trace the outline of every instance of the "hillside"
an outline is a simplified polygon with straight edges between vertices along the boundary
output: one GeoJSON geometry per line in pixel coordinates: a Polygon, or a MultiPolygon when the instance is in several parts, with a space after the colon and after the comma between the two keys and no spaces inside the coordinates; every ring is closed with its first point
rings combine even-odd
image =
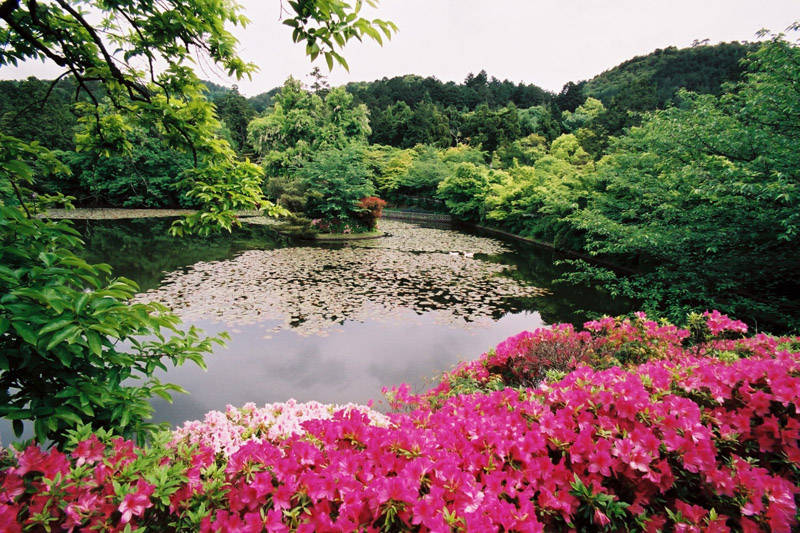
{"type": "MultiPolygon", "coordinates": [[[[627,111],[641,111],[666,107],[680,87],[701,93],[720,94],[724,83],[738,80],[742,71],[741,60],[748,51],[758,44],[734,42],[680,49],[670,47],[631,59],[587,81],[566,84],[558,96],[532,84],[519,84],[491,77],[485,71],[468,75],[462,83],[444,82],[435,78],[409,75],[366,82],[349,83],[345,87],[357,103],[364,103],[369,109],[373,132],[370,141],[407,147],[422,142],[435,142],[436,136],[427,131],[420,134],[398,132],[398,120],[405,118],[414,128],[428,130],[469,129],[460,113],[473,111],[483,104],[491,110],[483,114],[494,115],[510,103],[520,110],[544,104],[553,121],[560,121],[560,111],[573,111],[589,97],[599,98],[611,112],[607,118],[606,133],[619,134],[630,122],[627,111]]],[[[76,93],[74,82],[68,77],[57,84],[45,104],[34,102],[47,94],[51,81],[31,79],[0,82],[0,118],[5,133],[29,140],[39,140],[44,146],[70,150],[74,145],[72,139],[76,118],[69,109],[76,93]]],[[[245,116],[265,112],[279,88],[274,88],[247,99],[245,116]]],[[[205,82],[212,100],[219,102],[232,89],[210,82],[205,82]]],[[[233,118],[222,112],[225,122],[233,126],[233,118]]],[[[438,144],[454,142],[448,134],[438,144]]]]}
{"type": "Polygon", "coordinates": [[[471,110],[484,102],[492,108],[504,106],[512,101],[517,107],[524,108],[545,103],[551,99],[552,95],[543,89],[533,84],[516,84],[507,80],[501,81],[494,77],[489,78],[488,74],[483,70],[476,75],[468,74],[463,83],[443,82],[434,77],[423,77],[415,75],[408,75],[366,82],[350,83],[346,85],[347,91],[354,95],[356,101],[364,103],[371,109],[387,107],[401,101],[412,107],[424,101],[429,101],[443,108],[452,106],[461,110],[471,110]]]}
{"type": "Polygon", "coordinates": [[[672,99],[679,88],[685,88],[691,91],[719,95],[722,91],[722,83],[737,81],[743,70],[741,62],[747,52],[757,46],[757,43],[744,43],[733,42],[679,49],[674,47],[658,49],[648,55],[635,57],[594,77],[583,85],[582,96],[600,99],[608,107],[616,96],[637,87],[646,86],[656,108],[664,108],[672,99]]]}

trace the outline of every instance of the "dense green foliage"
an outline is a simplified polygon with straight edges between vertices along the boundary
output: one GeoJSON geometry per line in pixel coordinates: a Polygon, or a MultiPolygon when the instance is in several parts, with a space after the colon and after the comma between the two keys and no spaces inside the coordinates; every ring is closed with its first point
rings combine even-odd
{"type": "MultiPolygon", "coordinates": [[[[500,81],[482,72],[459,84],[412,76],[349,84],[345,88],[356,102],[367,105],[371,143],[409,149],[421,144],[444,148],[466,143],[487,152],[487,162],[496,151],[496,166],[530,165],[541,152],[541,142],[532,133],[550,142],[563,133],[575,133],[585,151],[597,159],[608,149],[608,136],[616,136],[641,120],[641,112],[669,105],[680,86],[702,93],[719,94],[723,82],[739,79],[742,68],[737,62],[751,46],[734,43],[677,50],[670,48],[632,59],[586,82],[566,84],[560,95],[549,94],[536,86],[500,81]],[[581,112],[587,97],[599,98],[604,106],[581,112]]],[[[124,143],[129,153],[115,152],[107,168],[115,170],[111,186],[101,184],[110,173],[83,172],[97,161],[105,148],[102,144],[88,157],[66,155],[76,173],[72,180],[39,181],[41,192],[60,190],[76,196],[76,205],[117,206],[124,196],[126,207],[179,207],[194,204],[181,193],[158,185],[177,182],[187,166],[186,156],[162,148],[161,157],[151,157],[166,142],[163,134],[150,126],[136,129],[132,142],[124,143]]],[[[81,111],[74,106],[76,93],[79,101],[91,102],[93,97],[103,100],[104,86],[88,79],[81,85],[70,74],[53,85],[48,80],[0,81],[0,115],[5,132],[25,140],[37,140],[47,148],[75,151],[74,133],[81,111]]],[[[203,80],[199,88],[215,108],[220,124],[211,126],[217,136],[228,141],[240,157],[263,157],[248,138],[247,125],[259,114],[271,114],[280,87],[247,99],[235,89],[203,80]]],[[[324,99],[327,87],[323,76],[314,79],[310,88],[324,99]]]]}
{"type": "Polygon", "coordinates": [[[318,152],[299,170],[298,177],[306,192],[307,196],[304,212],[308,217],[325,221],[337,231],[341,225],[349,227],[348,222],[356,220],[361,210],[358,205],[360,200],[372,195],[374,191],[369,170],[365,163],[361,147],[352,145],[341,149],[330,149],[318,152]]]}
{"type": "MultiPolygon", "coordinates": [[[[41,85],[33,80],[27,100],[46,105],[53,89],[57,97],[51,105],[62,112],[67,105],[58,81],[69,74],[69,83],[80,88],[78,101],[69,109],[77,115],[74,146],[81,156],[69,156],[79,169],[78,182],[116,202],[122,195],[141,196],[143,203],[177,190],[203,209],[173,224],[172,232],[206,234],[238,224],[236,209],[265,207],[271,214],[279,210],[262,197],[263,168],[237,157],[206,95],[208,89],[188,66],[201,56],[240,78],[256,69],[236,55],[236,40],[226,27],[248,23],[237,4],[172,1],[72,2],[57,0],[51,3],[5,1],[0,8],[0,66],[31,60],[50,60],[65,71],[40,97],[41,85]],[[166,157],[149,160],[160,147],[166,157]],[[130,173],[124,178],[106,180],[118,172],[130,173]],[[143,189],[130,188],[140,181],[143,189]]],[[[15,433],[21,433],[23,420],[32,421],[37,440],[63,441],[69,428],[86,421],[144,439],[151,429],[149,400],[154,394],[167,398],[178,386],[160,383],[152,374],[168,362],[178,365],[189,359],[201,365],[214,339],[203,338],[194,328],[180,329],[178,317],[161,306],[128,303],[139,287],[128,279],[112,277],[107,265],[91,265],[74,254],[83,244],[69,225],[35,218],[35,208],[69,200],[61,195],[41,195],[41,176],[68,174],[68,170],[39,140],[53,147],[72,149],[66,139],[71,123],[56,112],[52,116],[67,129],[53,128],[54,138],[43,137],[8,109],[24,100],[3,101],[2,125],[23,138],[0,134],[0,392],[0,416],[13,421],[15,433]]],[[[354,7],[339,0],[315,0],[291,5],[284,22],[294,28],[293,41],[307,43],[307,55],[346,64],[337,50],[352,38],[368,37],[381,42],[380,30],[389,38],[393,23],[359,17],[360,4],[354,7]]],[[[242,107],[233,94],[221,107],[225,116],[236,115],[242,107]]],[[[228,137],[243,136],[243,124],[230,120],[228,137]]]]}
{"type": "MultiPolygon", "coordinates": [[[[57,150],[74,150],[74,129],[77,124],[77,119],[72,109],[78,87],[73,79],[67,78],[52,82],[30,78],[25,80],[15,81],[0,81],[0,127],[4,133],[26,141],[37,141],[43,146],[57,150]]],[[[79,92],[77,96],[86,98],[85,92],[79,92]]]]}
{"type": "Polygon", "coordinates": [[[299,81],[289,78],[280,93],[274,96],[272,105],[265,114],[252,120],[248,126],[248,140],[260,157],[267,176],[263,184],[268,197],[294,212],[296,216],[305,216],[298,221],[325,231],[354,230],[362,209],[357,205],[360,200],[373,194],[372,171],[366,161],[366,139],[370,132],[368,112],[364,105],[354,105],[352,96],[341,87],[314,94],[305,90],[299,81]]]}
{"type": "Polygon", "coordinates": [[[586,148],[591,127],[604,112],[602,102],[590,99],[565,116],[564,126],[576,132],[553,140],[547,153],[528,166],[510,167],[503,180],[471,179],[456,186],[449,185],[465,178],[462,174],[443,181],[438,190],[451,212],[468,220],[480,220],[634,268],[631,276],[585,264],[573,278],[595,282],[600,280],[613,291],[641,301],[645,309],[675,317],[691,310],[714,306],[771,329],[797,328],[798,283],[798,219],[799,207],[796,142],[800,124],[797,87],[800,82],[800,49],[778,37],[749,53],[743,80],[719,96],[681,92],[676,106],[644,115],[642,125],[611,141],[605,155],[596,162],[586,148]]]}
{"type": "Polygon", "coordinates": [[[273,104],[266,114],[251,121],[248,127],[248,139],[261,159],[268,177],[286,175],[299,167],[318,150],[341,148],[352,142],[365,142],[370,132],[367,109],[363,106],[354,106],[350,95],[340,88],[331,91],[323,98],[304,89],[299,81],[290,78],[273,100],[273,104]]]}
{"type": "Polygon", "coordinates": [[[596,190],[587,208],[570,216],[575,226],[586,231],[586,248],[595,253],[637,257],[641,274],[619,284],[620,290],[646,298],[651,308],[667,300],[673,314],[718,300],[730,312],[753,319],[763,316],[774,324],[797,303],[799,266],[796,253],[800,240],[800,193],[796,144],[800,125],[797,87],[800,82],[800,49],[778,39],[748,56],[745,78],[733,90],[718,97],[682,94],[679,106],[656,113],[622,139],[598,171],[596,190]]]}
{"type": "Polygon", "coordinates": [[[244,96],[240,95],[235,85],[232,90],[221,95],[213,99],[214,104],[218,115],[220,119],[229,131],[232,142],[232,146],[240,153],[249,151],[247,135],[247,129],[249,122],[255,117],[256,112],[250,103],[244,96]]]}
{"type": "Polygon", "coordinates": [[[197,201],[192,201],[179,189],[177,178],[192,167],[191,156],[183,151],[166,149],[159,143],[157,137],[139,129],[128,133],[132,148],[125,152],[111,154],[107,157],[102,157],[92,151],[64,152],[61,159],[72,169],[72,179],[51,179],[41,184],[57,190],[68,191],[77,198],[82,205],[154,208],[193,207],[197,205],[197,201]]]}
{"type": "Polygon", "coordinates": [[[0,248],[0,293],[4,294],[0,308],[0,390],[0,416],[14,422],[15,433],[22,433],[22,420],[33,420],[35,436],[42,441],[46,439],[61,440],[66,430],[82,420],[91,420],[96,426],[113,427],[123,434],[144,436],[153,426],[145,422],[152,410],[148,399],[155,394],[169,399],[169,392],[182,390],[178,386],[162,383],[152,375],[158,368],[166,369],[166,362],[179,365],[188,360],[203,366],[203,353],[208,352],[214,339],[203,338],[194,327],[181,331],[177,317],[158,304],[131,304],[127,302],[139,289],[135,283],[124,278],[108,278],[110,271],[107,265],[92,265],[74,255],[73,251],[80,243],[76,232],[68,225],[28,219],[18,209],[0,206],[0,226],[3,238],[0,248]]]}
{"type": "Polygon", "coordinates": [[[454,173],[446,177],[437,187],[439,197],[443,199],[449,211],[463,220],[472,221],[478,221],[483,219],[485,196],[494,180],[491,180],[492,174],[485,169],[471,163],[462,163],[456,167],[454,173]]]}
{"type": "Polygon", "coordinates": [[[739,81],[743,70],[741,61],[748,52],[756,48],[757,44],[746,44],[731,42],[712,46],[706,45],[699,45],[683,49],[672,47],[656,50],[648,55],[635,57],[587,81],[583,88],[583,94],[588,97],[596,97],[609,106],[617,95],[624,95],[629,88],[637,84],[644,84],[652,90],[655,105],[649,109],[662,108],[672,102],[681,88],[698,93],[720,95],[724,83],[739,81]]]}

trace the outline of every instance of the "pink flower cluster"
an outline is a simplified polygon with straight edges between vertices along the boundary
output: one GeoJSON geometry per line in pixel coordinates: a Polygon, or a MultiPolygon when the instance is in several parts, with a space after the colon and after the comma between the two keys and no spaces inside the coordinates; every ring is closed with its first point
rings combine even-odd
{"type": "Polygon", "coordinates": [[[718,310],[704,312],[703,315],[706,319],[706,323],[712,335],[718,336],[726,332],[731,332],[746,333],[748,329],[746,323],[732,319],[726,315],[721,314],[718,310]]]}
{"type": "Polygon", "coordinates": [[[54,449],[46,452],[33,445],[15,456],[16,466],[5,469],[0,475],[0,532],[18,532],[31,529],[48,531],[54,528],[72,531],[76,528],[90,530],[122,530],[137,517],[141,517],[153,504],[151,500],[155,486],[141,477],[135,476],[136,480],[128,480],[125,473],[140,451],[131,441],[116,437],[107,445],[93,435],[88,439],[83,441],[68,455],[54,449]]]}
{"type": "Polygon", "coordinates": [[[437,401],[452,394],[454,380],[467,379],[481,384],[499,376],[506,385],[534,387],[543,382],[548,370],[570,371],[583,364],[599,369],[660,359],[674,359],[685,353],[684,343],[690,332],[670,324],[660,324],[647,318],[644,313],[635,313],[635,319],[606,317],[602,319],[585,323],[585,331],[578,332],[571,324],[556,324],[551,327],[522,332],[505,340],[476,360],[459,364],[453,372],[446,374],[438,385],[420,396],[411,396],[403,386],[383,389],[394,407],[428,405],[435,406],[437,401]]]}
{"type": "Polygon", "coordinates": [[[772,358],[742,359],[732,364],[706,357],[685,357],[681,362],[655,361],[628,372],[617,367],[599,372],[583,366],[556,384],[539,390],[511,390],[450,397],[438,410],[422,409],[392,416],[396,428],[371,427],[358,414],[306,423],[307,437],[293,437],[280,444],[246,444],[228,463],[227,480],[234,487],[228,495],[228,509],[218,511],[203,524],[206,531],[265,526],[271,531],[340,531],[393,526],[401,530],[446,531],[461,528],[467,531],[544,531],[581,524],[585,527],[637,527],[654,531],[669,523],[677,531],[791,531],[796,524],[797,477],[791,470],[800,466],[800,376],[800,353],[779,352],[772,358]],[[594,499],[576,497],[575,479],[598,495],[609,495],[604,506],[594,499]],[[612,524],[610,508],[624,509],[612,524]]]}
{"type": "MultiPolygon", "coordinates": [[[[464,365],[447,378],[436,394],[414,399],[403,386],[395,390],[395,401],[411,400],[411,411],[389,414],[390,424],[377,424],[364,409],[341,410],[299,422],[302,431],[276,432],[272,439],[265,425],[258,440],[238,434],[239,446],[228,456],[203,446],[193,452],[178,483],[117,468],[117,448],[136,456],[138,450],[88,439],[68,455],[30,448],[16,458],[15,466],[0,471],[0,522],[28,526],[36,515],[54,517],[49,525],[65,528],[90,526],[97,508],[105,509],[105,528],[123,528],[144,514],[154,529],[167,523],[175,530],[307,532],[360,531],[462,531],[667,530],[683,532],[796,531],[800,490],[800,339],[778,339],[761,335],[750,338],[718,339],[689,347],[687,331],[639,317],[631,321],[610,319],[589,323],[583,333],[565,325],[523,334],[507,340],[476,363],[464,365]],[[572,371],[556,382],[470,394],[454,392],[461,381],[472,379],[477,384],[496,383],[500,375],[512,376],[519,358],[558,356],[547,342],[569,351],[572,371]],[[584,363],[644,356],[646,362],[593,369],[584,363]],[[126,495],[104,496],[105,486],[124,479],[126,495]],[[119,477],[97,482],[96,471],[106,468],[119,477]]],[[[253,406],[231,411],[234,426],[263,423],[253,406]]],[[[189,439],[203,429],[227,428],[226,424],[199,425],[179,434],[189,439]]],[[[729,333],[738,326],[732,321],[716,331],[729,333]]],[[[706,318],[725,325],[721,315],[706,318]]],[[[281,413],[264,413],[273,422],[281,413]]]]}
{"type": "Polygon", "coordinates": [[[244,443],[251,441],[269,441],[274,442],[286,439],[292,435],[305,433],[302,423],[309,420],[322,419],[330,419],[338,411],[350,412],[357,411],[365,414],[369,419],[371,424],[386,427],[391,423],[386,416],[365,406],[350,403],[345,405],[323,404],[315,401],[300,403],[291,398],[288,402],[268,404],[259,409],[254,403],[248,403],[239,409],[228,404],[225,412],[215,411],[208,412],[202,421],[190,421],[174,431],[174,440],[203,445],[229,456],[236,452],[244,443]]]}

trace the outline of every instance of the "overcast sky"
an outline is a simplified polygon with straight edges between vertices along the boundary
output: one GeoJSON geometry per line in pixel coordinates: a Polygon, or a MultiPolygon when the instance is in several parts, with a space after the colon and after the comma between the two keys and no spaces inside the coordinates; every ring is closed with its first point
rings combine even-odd
{"type": "MultiPolygon", "coordinates": [[[[670,46],[686,47],[696,40],[708,39],[712,42],[756,40],[755,34],[761,27],[781,31],[800,18],[800,0],[502,0],[382,0],[377,11],[368,13],[397,23],[399,32],[381,47],[372,42],[348,44],[344,54],[351,68],[349,73],[337,66],[329,76],[330,84],[338,85],[351,81],[366,81],[406,74],[416,74],[461,82],[468,73],[485,69],[490,76],[519,82],[532,83],[556,92],[567,82],[590,78],[632,57],[670,46]]],[[[305,81],[312,67],[305,55],[303,46],[291,42],[291,28],[279,23],[279,0],[239,0],[252,23],[244,30],[236,28],[242,57],[261,66],[252,81],[244,80],[237,82],[241,93],[251,96],[280,85],[290,74],[305,81]]],[[[49,66],[36,63],[0,71],[0,77],[8,79],[32,75],[51,78],[60,72],[49,66]]],[[[235,83],[218,72],[201,68],[201,77],[226,85],[235,83]]],[[[323,59],[316,63],[327,72],[323,59]]]]}

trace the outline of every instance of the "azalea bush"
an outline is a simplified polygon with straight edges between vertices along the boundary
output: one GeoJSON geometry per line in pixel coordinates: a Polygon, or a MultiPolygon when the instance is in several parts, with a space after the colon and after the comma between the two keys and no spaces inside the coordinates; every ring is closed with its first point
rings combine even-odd
{"type": "Polygon", "coordinates": [[[45,451],[34,444],[17,453],[6,452],[2,458],[3,469],[0,491],[0,531],[11,532],[30,530],[40,531],[85,529],[101,531],[119,531],[141,527],[154,531],[179,530],[196,530],[205,514],[202,509],[220,502],[224,475],[215,465],[214,455],[209,448],[166,447],[170,434],[162,433],[144,448],[104,430],[92,432],[90,426],[81,426],[71,432],[63,452],[55,448],[45,451]],[[177,513],[179,506],[187,507],[187,501],[193,502],[197,512],[177,513]]]}
{"type": "MultiPolygon", "coordinates": [[[[628,366],[661,359],[677,360],[686,353],[706,353],[718,349],[720,340],[741,338],[747,330],[747,325],[715,311],[689,315],[688,329],[682,329],[666,321],[655,322],[639,311],[632,317],[607,317],[585,323],[583,331],[576,331],[572,324],[556,324],[551,327],[522,332],[505,340],[476,360],[460,364],[453,372],[446,374],[441,382],[423,395],[412,397],[403,385],[392,390],[385,389],[396,407],[425,404],[433,406],[443,399],[468,389],[473,391],[497,389],[497,385],[517,387],[538,385],[547,379],[557,380],[581,365],[588,365],[595,369],[603,369],[615,366],[628,366]]],[[[747,355],[751,353],[746,347],[755,341],[750,338],[746,343],[735,345],[747,355]]],[[[768,353],[771,346],[760,350],[762,354],[768,353]]],[[[763,335],[757,338],[771,338],[763,335]]]]}
{"type": "Polygon", "coordinates": [[[416,398],[405,387],[394,389],[394,400],[406,409],[388,415],[386,424],[365,408],[328,409],[319,405],[246,406],[184,427],[145,450],[105,435],[75,435],[65,453],[31,447],[8,456],[0,475],[0,515],[11,529],[44,524],[68,528],[91,525],[110,530],[144,526],[153,530],[254,531],[553,531],[566,530],[791,531],[797,528],[800,487],[800,338],[744,337],[744,325],[712,311],[687,330],[646,319],[608,319],[587,323],[584,332],[561,326],[517,336],[446,376],[438,387],[416,398]],[[570,351],[562,379],[525,377],[533,386],[504,387],[503,374],[526,373],[535,365],[517,365],[518,359],[546,360],[554,352],[538,345],[553,342],[570,351]],[[227,443],[234,427],[236,446],[205,447],[219,433],[227,443]],[[476,393],[454,392],[454,386],[473,382],[476,393]],[[637,354],[643,350],[649,359],[639,363],[637,354]],[[249,435],[235,428],[248,426],[253,430],[249,435]]]}
{"type": "Polygon", "coordinates": [[[272,441],[284,439],[294,434],[304,434],[302,423],[309,420],[331,419],[335,413],[356,411],[366,414],[373,424],[386,427],[391,424],[386,416],[367,407],[355,404],[335,405],[312,402],[299,403],[291,398],[288,402],[268,404],[259,409],[254,403],[248,403],[240,408],[228,405],[225,412],[211,411],[205,415],[203,421],[190,421],[175,430],[173,441],[194,444],[200,444],[220,453],[230,456],[248,441],[272,441]]]}

